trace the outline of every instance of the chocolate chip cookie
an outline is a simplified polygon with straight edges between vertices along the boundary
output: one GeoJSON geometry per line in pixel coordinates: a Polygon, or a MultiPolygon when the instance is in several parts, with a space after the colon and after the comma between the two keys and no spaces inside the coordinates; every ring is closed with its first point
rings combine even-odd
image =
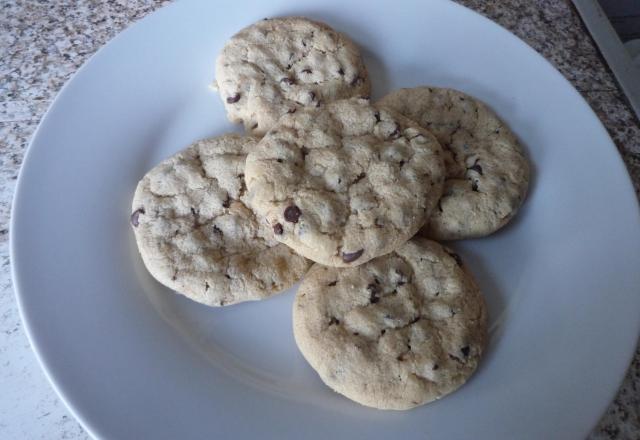
{"type": "Polygon", "coordinates": [[[200,141],[159,164],[143,177],[137,186],[133,202],[131,221],[139,251],[149,272],[164,285],[198,302],[213,306],[219,306],[268,297],[289,287],[302,278],[311,263],[273,239],[273,234],[264,223],[259,221],[245,202],[244,170],[246,154],[257,142],[256,138],[236,135],[227,135],[200,141]]]}
{"type": "Polygon", "coordinates": [[[379,101],[379,105],[397,112],[411,119],[434,134],[444,148],[447,173],[443,196],[429,222],[422,232],[428,237],[444,240],[480,237],[493,233],[507,223],[518,211],[526,195],[529,182],[529,164],[514,134],[498,116],[479,100],[456,90],[432,87],[418,87],[409,89],[400,89],[389,94],[379,101]]]}
{"type": "Polygon", "coordinates": [[[354,268],[340,269],[314,265],[300,286],[293,307],[293,321],[295,340],[303,355],[325,383],[334,390],[363,405],[381,409],[408,409],[434,400],[454,391],[467,381],[476,368],[486,344],[487,313],[483,297],[472,278],[463,268],[459,257],[437,243],[423,238],[414,238],[394,252],[354,268]]]}
{"type": "Polygon", "coordinates": [[[354,99],[332,102],[321,108],[303,108],[292,114],[285,115],[264,137],[247,157],[246,178],[250,205],[270,226],[277,240],[289,246],[301,255],[325,265],[340,267],[358,265],[398,248],[424,225],[441,195],[444,178],[444,167],[441,147],[432,135],[408,119],[370,104],[367,99],[354,99]]]}
{"type": "Polygon", "coordinates": [[[305,107],[315,107],[337,99],[370,95],[370,84],[367,72],[358,49],[348,38],[324,24],[301,17],[284,17],[262,20],[242,30],[231,38],[216,60],[216,83],[229,118],[232,122],[243,123],[247,131],[259,135],[263,134],[275,124],[279,117],[305,107]]]}

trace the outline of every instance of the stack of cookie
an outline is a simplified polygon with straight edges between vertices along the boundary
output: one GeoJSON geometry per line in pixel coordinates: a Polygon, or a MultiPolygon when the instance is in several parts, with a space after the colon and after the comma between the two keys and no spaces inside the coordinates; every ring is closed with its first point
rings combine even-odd
{"type": "Polygon", "coordinates": [[[528,182],[528,164],[514,135],[496,115],[476,99],[455,90],[426,87],[394,91],[375,104],[370,102],[370,80],[358,49],[347,37],[320,23],[298,17],[263,20],[239,32],[226,44],[216,63],[217,86],[230,120],[244,124],[247,135],[228,134],[197,142],[154,168],[140,181],[135,193],[131,221],[144,263],[153,276],[168,287],[206,305],[219,306],[266,298],[302,281],[295,298],[293,316],[295,339],[304,357],[330,388],[361,404],[382,409],[408,409],[442,397],[460,387],[475,370],[485,346],[487,314],[483,296],[458,256],[434,241],[486,236],[496,231],[512,218],[525,198],[528,182]]]}

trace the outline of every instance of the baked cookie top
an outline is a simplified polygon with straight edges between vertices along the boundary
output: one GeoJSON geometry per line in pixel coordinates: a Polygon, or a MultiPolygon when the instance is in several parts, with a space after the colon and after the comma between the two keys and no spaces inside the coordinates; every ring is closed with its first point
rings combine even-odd
{"type": "Polygon", "coordinates": [[[367,72],[358,49],[347,37],[335,31],[325,24],[300,17],[284,17],[263,20],[249,26],[232,37],[223,48],[216,61],[216,82],[229,119],[233,122],[243,123],[248,132],[259,135],[263,134],[274,125],[282,115],[307,106],[314,107],[333,100],[370,95],[370,84],[367,72]]]}
{"type": "Polygon", "coordinates": [[[394,91],[380,100],[378,105],[395,111],[411,119],[434,134],[444,149],[447,172],[443,196],[426,227],[421,231],[428,237],[443,240],[479,237],[491,234],[503,226],[516,214],[526,195],[529,182],[529,164],[517,139],[503,121],[482,102],[457,90],[432,87],[418,87],[394,91]]]}
{"type": "Polygon", "coordinates": [[[257,219],[245,202],[244,167],[246,154],[258,141],[254,138],[231,134],[200,141],[164,161],[148,172],[138,184],[133,201],[131,221],[139,251],[149,272],[164,285],[198,302],[214,306],[226,305],[265,298],[287,288],[302,278],[310,263],[273,239],[272,231],[257,219]]]}
{"type": "Polygon", "coordinates": [[[363,405],[381,409],[408,409],[442,397],[460,387],[476,369],[486,343],[487,312],[483,297],[472,278],[461,266],[460,258],[437,243],[423,238],[414,238],[394,252],[354,268],[340,269],[314,265],[303,281],[297,293],[293,307],[293,323],[295,340],[303,355],[325,383],[334,390],[363,405]]]}
{"type": "Polygon", "coordinates": [[[319,263],[331,266],[354,266],[394,250],[414,235],[425,223],[441,195],[444,173],[441,148],[433,136],[408,119],[371,105],[368,100],[355,98],[331,103],[320,109],[305,108],[283,117],[264,137],[247,157],[246,178],[250,206],[272,227],[275,238],[302,255],[319,263]]]}

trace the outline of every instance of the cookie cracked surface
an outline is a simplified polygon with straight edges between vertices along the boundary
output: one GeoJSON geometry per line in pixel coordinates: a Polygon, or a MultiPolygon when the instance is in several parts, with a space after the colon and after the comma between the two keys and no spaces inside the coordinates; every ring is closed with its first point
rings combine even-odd
{"type": "Polygon", "coordinates": [[[370,92],[370,84],[367,72],[357,47],[346,37],[324,24],[300,17],[284,17],[262,20],[240,31],[227,42],[216,61],[216,82],[229,119],[233,122],[243,123],[247,131],[259,135],[263,134],[275,124],[280,116],[307,106],[315,107],[330,101],[351,97],[368,96],[370,92]]]}
{"type": "Polygon", "coordinates": [[[440,145],[432,135],[408,119],[371,105],[367,99],[351,99],[331,103],[320,109],[304,109],[283,117],[247,156],[246,177],[250,204],[255,211],[272,226],[276,239],[288,245],[298,253],[321,264],[340,267],[357,265],[398,248],[422,227],[435,207],[441,194],[444,178],[444,167],[440,145]]]}
{"type": "Polygon", "coordinates": [[[338,269],[315,264],[300,285],[293,307],[293,323],[295,340],[303,355],[325,383],[334,390],[361,404],[381,409],[408,409],[434,400],[454,391],[467,381],[476,368],[486,344],[487,313],[483,297],[470,275],[462,268],[460,258],[437,243],[423,238],[414,238],[396,251],[354,268],[338,269]]]}
{"type": "Polygon", "coordinates": [[[481,237],[492,233],[502,227],[517,213],[527,193],[530,172],[528,162],[515,136],[502,120],[482,102],[457,90],[432,87],[419,87],[397,90],[387,95],[379,101],[378,105],[391,109],[411,119],[434,134],[444,149],[447,174],[443,195],[427,226],[421,231],[428,237],[443,240],[481,237]]]}
{"type": "Polygon", "coordinates": [[[228,305],[243,301],[262,299],[288,288],[303,277],[310,263],[273,239],[273,234],[264,223],[259,222],[245,202],[244,168],[247,151],[254,147],[257,142],[255,138],[236,135],[226,135],[199,141],[156,166],[139,182],[133,200],[131,222],[140,254],[149,272],[164,285],[198,302],[214,306],[228,305]]]}

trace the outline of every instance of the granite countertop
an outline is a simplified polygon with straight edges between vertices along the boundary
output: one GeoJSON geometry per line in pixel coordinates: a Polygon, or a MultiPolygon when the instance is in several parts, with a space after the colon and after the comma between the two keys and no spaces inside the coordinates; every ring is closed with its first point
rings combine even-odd
{"type": "MultiPolygon", "coordinates": [[[[2,392],[0,398],[0,436],[4,438],[54,438],[79,439],[89,437],[60,401],[47,381],[31,350],[19,317],[10,275],[9,244],[9,219],[13,192],[26,147],[41,117],[61,87],[80,66],[98,49],[127,26],[168,2],[164,0],[120,0],[63,2],[28,0],[6,0],[0,6],[0,354],[2,392]]],[[[636,192],[640,194],[640,126],[576,12],[568,0],[460,0],[459,2],[483,14],[515,33],[549,60],[580,91],[603,122],[616,144],[632,176],[636,192]]],[[[640,351],[635,357],[617,396],[589,439],[640,439],[640,351]]]]}

